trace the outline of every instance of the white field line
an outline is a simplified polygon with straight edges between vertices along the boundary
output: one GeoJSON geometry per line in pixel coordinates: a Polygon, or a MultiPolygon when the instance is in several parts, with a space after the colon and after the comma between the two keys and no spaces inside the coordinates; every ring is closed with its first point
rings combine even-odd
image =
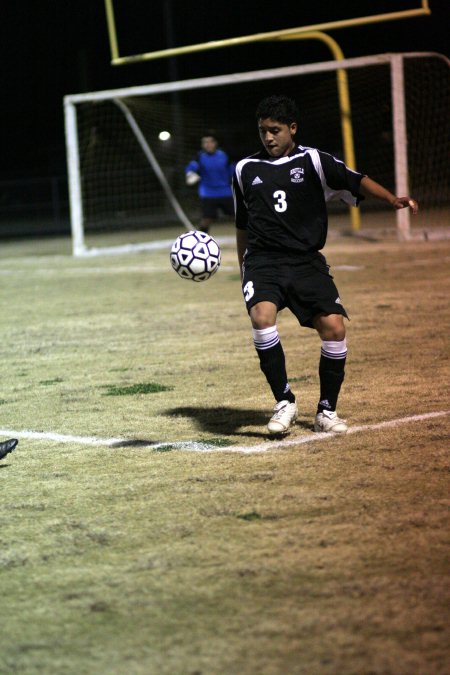
{"type": "MultiPolygon", "coordinates": [[[[170,249],[174,241],[175,240],[156,240],[158,241],[120,245],[108,247],[94,248],[88,248],[83,252],[82,257],[92,257],[108,255],[118,255],[122,254],[152,250],[170,249]]],[[[235,236],[223,236],[215,238],[219,245],[231,245],[235,243],[235,236]]]]}
{"type": "MultiPolygon", "coordinates": [[[[0,270],[0,275],[5,276],[11,276],[15,275],[28,277],[33,274],[39,276],[61,277],[63,275],[66,277],[77,277],[87,275],[93,275],[102,274],[106,275],[131,274],[135,273],[140,274],[152,274],[156,273],[160,274],[168,272],[173,273],[172,268],[169,263],[164,266],[145,265],[139,266],[125,266],[110,268],[95,267],[75,268],[41,268],[33,270],[28,269],[24,270],[13,269],[9,270],[5,269],[0,270]]],[[[221,264],[220,270],[225,271],[233,271],[238,269],[237,263],[234,267],[221,264]]]]}
{"type": "MultiPolygon", "coordinates": [[[[33,274],[45,276],[55,276],[59,277],[63,275],[74,277],[85,275],[108,274],[112,275],[136,273],[141,274],[159,274],[167,272],[173,273],[170,264],[154,266],[147,260],[139,264],[119,265],[111,267],[90,266],[74,267],[44,267],[33,269],[28,267],[21,269],[15,264],[9,269],[3,265],[0,271],[0,276],[20,276],[33,274]]],[[[435,265],[441,263],[446,263],[450,261],[449,255],[439,259],[428,258],[391,263],[389,267],[405,267],[435,265]]],[[[365,269],[365,265],[337,264],[332,266],[332,270],[343,271],[359,271],[365,269]]],[[[234,271],[238,270],[237,264],[227,265],[221,264],[220,271],[234,271]]],[[[66,260],[66,256],[56,255],[54,256],[46,256],[45,259],[66,260]]],[[[151,248],[164,248],[159,244],[167,245],[167,241],[153,242],[158,245],[151,248]]],[[[35,262],[36,258],[28,258],[20,260],[27,263],[35,262]]]]}
{"type": "MultiPolygon", "coordinates": [[[[69,435],[47,432],[40,432],[28,430],[20,431],[8,429],[0,429],[0,437],[34,440],[54,441],[60,443],[70,443],[83,445],[115,447],[113,446],[131,447],[135,445],[141,447],[148,447],[155,450],[166,447],[192,452],[229,452],[247,454],[253,454],[266,452],[276,448],[282,449],[303,444],[328,440],[337,438],[334,434],[320,433],[312,433],[296,438],[274,440],[252,446],[230,446],[218,447],[204,442],[183,441],[159,443],[146,442],[135,439],[113,438],[103,438],[84,436],[69,435]]],[[[418,422],[449,415],[450,410],[445,410],[409,416],[373,424],[350,427],[346,435],[370,431],[375,431],[399,426],[403,424],[418,422]]]]}
{"type": "Polygon", "coordinates": [[[20,431],[8,429],[0,429],[0,437],[5,436],[12,438],[34,440],[48,440],[63,443],[72,443],[84,445],[103,446],[109,446],[126,442],[121,438],[110,438],[108,439],[95,437],[71,435],[67,435],[49,432],[40,432],[29,430],[20,431]]]}
{"type": "MultiPolygon", "coordinates": [[[[125,265],[110,267],[89,266],[77,267],[55,267],[31,269],[5,268],[0,269],[0,276],[22,276],[26,275],[28,277],[32,274],[39,276],[61,277],[63,275],[67,277],[77,277],[87,275],[94,275],[101,274],[108,275],[129,274],[160,274],[169,272],[173,274],[170,264],[156,266],[149,262],[136,265],[125,265]]],[[[448,262],[450,258],[446,257],[441,259],[420,259],[413,261],[409,261],[393,263],[389,267],[405,267],[433,265],[441,263],[448,262]]],[[[364,265],[337,264],[332,266],[332,270],[355,272],[366,269],[364,265]]],[[[238,265],[228,265],[222,264],[219,271],[238,271],[238,265]]]]}
{"type": "MultiPolygon", "coordinates": [[[[255,446],[232,446],[228,448],[223,448],[223,450],[248,454],[265,452],[273,448],[278,447],[284,448],[309,443],[316,441],[323,441],[332,439],[336,439],[336,435],[327,433],[312,433],[294,440],[294,439],[275,441],[271,441],[255,446]]],[[[450,414],[450,410],[415,415],[386,421],[374,424],[349,427],[346,435],[369,431],[375,431],[400,425],[445,416],[450,414]]]]}

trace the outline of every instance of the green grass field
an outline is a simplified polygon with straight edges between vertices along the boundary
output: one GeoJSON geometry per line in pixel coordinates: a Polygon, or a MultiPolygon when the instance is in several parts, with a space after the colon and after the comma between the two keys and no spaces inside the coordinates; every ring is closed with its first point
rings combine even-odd
{"type": "MultiPolygon", "coordinates": [[[[332,236],[325,251],[350,319],[348,326],[349,359],[338,413],[351,425],[347,437],[324,438],[311,432],[318,393],[319,342],[315,332],[300,328],[289,312],[280,313],[278,325],[300,409],[299,423],[285,441],[268,441],[265,428],[273,403],[259,367],[241,294],[234,246],[223,246],[222,269],[209,281],[198,285],[178,278],[170,267],[167,250],[79,259],[72,258],[68,239],[2,242],[0,257],[1,346],[0,439],[21,432],[18,448],[0,463],[0,595],[1,599],[0,674],[260,675],[446,675],[449,671],[449,594],[448,481],[450,349],[448,340],[450,240],[408,242],[332,236]]],[[[175,238],[180,229],[156,232],[154,237],[175,238]]],[[[220,224],[212,234],[232,234],[232,228],[220,224]]]]}

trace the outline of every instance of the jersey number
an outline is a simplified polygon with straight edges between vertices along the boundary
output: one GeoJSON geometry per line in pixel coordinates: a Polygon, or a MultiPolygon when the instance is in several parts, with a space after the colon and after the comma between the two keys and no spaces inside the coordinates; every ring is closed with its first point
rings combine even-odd
{"type": "Polygon", "coordinates": [[[254,294],[254,290],[253,281],[248,281],[243,288],[243,290],[245,301],[246,301],[250,300],[253,296],[254,294]]]}
{"type": "Polygon", "coordinates": [[[285,191],[281,190],[278,190],[273,193],[273,196],[276,201],[274,207],[277,212],[285,212],[287,209],[286,195],[285,191]]]}

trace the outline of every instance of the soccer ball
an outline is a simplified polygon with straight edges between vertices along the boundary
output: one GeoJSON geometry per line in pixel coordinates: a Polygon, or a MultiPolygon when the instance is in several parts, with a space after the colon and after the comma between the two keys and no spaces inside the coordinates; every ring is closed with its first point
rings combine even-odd
{"type": "Polygon", "coordinates": [[[170,258],[172,266],[179,276],[183,278],[198,282],[204,281],[208,279],[218,270],[221,260],[221,253],[220,248],[216,241],[209,234],[199,231],[194,230],[181,234],[174,242],[171,249],[170,258]]]}

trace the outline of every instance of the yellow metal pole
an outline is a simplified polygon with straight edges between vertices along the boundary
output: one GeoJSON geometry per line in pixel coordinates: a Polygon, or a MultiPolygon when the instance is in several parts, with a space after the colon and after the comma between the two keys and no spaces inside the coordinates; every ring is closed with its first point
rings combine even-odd
{"type": "MultiPolygon", "coordinates": [[[[111,65],[121,65],[176,56],[232,46],[236,46],[260,41],[289,38],[290,36],[317,31],[330,30],[408,18],[432,14],[427,2],[423,0],[421,8],[356,18],[323,23],[302,27],[293,28],[250,35],[167,49],[121,57],[117,56],[117,43],[114,26],[111,26],[110,39],[112,56],[111,65]]],[[[112,0],[105,0],[107,12],[112,11],[111,24],[114,24],[112,5],[112,0]]],[[[110,28],[109,18],[107,27],[110,28]]]]}
{"type": "Polygon", "coordinates": [[[110,45],[110,50],[112,59],[112,63],[119,58],[118,46],[114,15],[113,0],[105,0],[105,7],[107,22],[108,33],[110,45]]]}
{"type": "MultiPolygon", "coordinates": [[[[117,37],[114,14],[113,0],[105,0],[105,5],[110,46],[112,60],[111,65],[121,65],[149,60],[153,60],[232,46],[246,44],[258,41],[282,39],[319,39],[327,44],[337,61],[345,58],[338,44],[329,36],[321,31],[409,18],[432,14],[427,0],[421,0],[421,8],[330,22],[313,25],[257,34],[162,50],[124,57],[119,57],[117,37]]],[[[340,68],[337,72],[337,79],[345,162],[352,169],[356,168],[347,73],[340,68]]],[[[359,209],[351,209],[352,228],[357,231],[360,227],[360,216],[359,209]]]]}
{"type": "MultiPolygon", "coordinates": [[[[341,126],[344,154],[344,161],[349,168],[356,170],[356,162],[355,157],[353,131],[351,117],[351,111],[347,71],[340,68],[337,72],[337,82],[340,112],[341,126]]],[[[341,48],[335,40],[328,35],[318,31],[314,31],[309,33],[294,34],[280,39],[318,39],[325,43],[330,49],[335,60],[344,60],[345,57],[341,48]]],[[[359,208],[350,207],[350,216],[352,228],[355,232],[360,229],[361,221],[359,208]]]]}

